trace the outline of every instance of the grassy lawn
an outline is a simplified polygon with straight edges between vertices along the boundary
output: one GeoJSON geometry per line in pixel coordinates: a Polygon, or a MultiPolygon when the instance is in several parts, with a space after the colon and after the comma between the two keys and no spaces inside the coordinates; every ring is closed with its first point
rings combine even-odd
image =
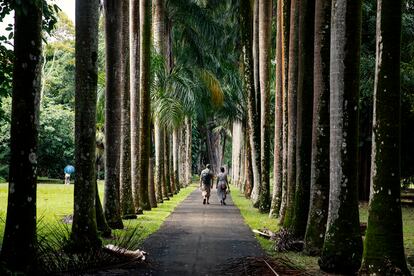
{"type": "MultiPolygon", "coordinates": [[[[37,195],[37,206],[38,218],[42,218],[42,223],[51,225],[59,223],[63,216],[72,214],[73,204],[73,185],[67,186],[60,184],[38,184],[37,195]]],[[[163,222],[180,202],[184,200],[196,187],[193,185],[186,188],[182,188],[179,194],[175,195],[170,200],[158,205],[158,207],[146,212],[142,215],[139,215],[137,219],[133,220],[124,220],[125,230],[118,230],[114,231],[117,235],[127,231],[131,231],[136,228],[139,228],[138,234],[141,241],[159,229],[163,222]]],[[[3,183],[0,186],[0,245],[2,242],[7,203],[7,184],[3,183]]],[[[103,184],[101,181],[98,188],[100,193],[101,201],[103,200],[103,184]]]]}
{"type": "MultiPolygon", "coordinates": [[[[232,198],[234,202],[240,210],[243,217],[247,225],[252,229],[267,228],[274,232],[279,229],[278,220],[269,218],[268,214],[259,213],[252,205],[250,200],[245,198],[243,194],[239,193],[237,187],[233,187],[232,198]]],[[[273,242],[257,235],[256,237],[263,249],[271,256],[283,257],[291,260],[295,264],[304,269],[315,272],[316,275],[319,268],[317,262],[318,257],[310,257],[300,253],[289,252],[287,253],[278,253],[273,248],[273,242]]],[[[402,211],[403,213],[403,224],[405,252],[407,256],[411,256],[410,259],[414,257],[414,208],[403,207],[402,211]]],[[[368,208],[367,204],[360,204],[360,219],[363,223],[367,221],[368,213],[368,208]]]]}

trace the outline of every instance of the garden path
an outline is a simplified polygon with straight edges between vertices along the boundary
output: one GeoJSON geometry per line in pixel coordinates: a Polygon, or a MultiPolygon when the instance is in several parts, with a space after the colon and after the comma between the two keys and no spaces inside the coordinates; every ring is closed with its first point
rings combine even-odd
{"type": "Polygon", "coordinates": [[[233,203],[230,195],[225,206],[221,206],[216,195],[216,190],[212,190],[212,196],[209,205],[203,205],[200,192],[197,188],[182,202],[166,220],[159,230],[148,238],[141,248],[149,254],[147,258],[151,264],[151,268],[144,271],[140,269],[119,269],[116,273],[113,269],[110,274],[115,275],[216,275],[220,268],[220,264],[224,264],[230,259],[251,256],[264,256],[265,254],[258,243],[249,227],[244,222],[239,210],[233,203]]]}

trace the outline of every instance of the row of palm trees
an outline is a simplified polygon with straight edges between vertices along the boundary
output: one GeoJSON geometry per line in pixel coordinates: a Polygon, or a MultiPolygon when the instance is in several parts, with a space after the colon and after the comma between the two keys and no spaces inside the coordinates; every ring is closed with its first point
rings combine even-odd
{"type": "Polygon", "coordinates": [[[322,270],[337,273],[359,273],[365,275],[399,272],[403,275],[409,275],[404,254],[400,200],[400,72],[401,1],[377,0],[377,44],[374,104],[373,140],[371,181],[372,189],[366,238],[363,246],[359,221],[357,182],[358,111],[361,28],[361,1],[333,0],[278,0],[276,4],[275,93],[275,113],[273,194],[270,199],[269,190],[270,161],[269,104],[270,31],[272,19],[272,1],[257,1],[240,0],[240,19],[243,71],[243,89],[247,99],[247,120],[233,121],[232,179],[261,212],[270,212],[270,217],[277,217],[281,225],[288,230],[295,239],[304,240],[304,250],[307,254],[320,256],[319,265],[322,270]]]}
{"type": "MultiPolygon", "coordinates": [[[[212,101],[222,104],[223,93],[217,78],[204,65],[205,47],[201,38],[218,31],[207,12],[194,2],[185,0],[157,1],[139,0],[121,1],[105,0],[102,7],[99,0],[87,1],[76,1],[76,25],[75,162],[76,170],[74,196],[74,212],[70,243],[72,249],[82,251],[101,246],[100,234],[108,237],[113,229],[123,228],[122,218],[133,218],[144,210],[149,210],[170,197],[191,182],[192,154],[192,115],[200,110],[195,102],[210,106],[212,101]],[[105,101],[104,124],[102,124],[102,111],[97,114],[98,64],[98,49],[99,21],[103,9],[105,24],[105,96],[99,99],[105,101]],[[102,207],[97,188],[96,162],[103,145],[105,153],[105,193],[102,207]],[[175,53],[177,39],[173,39],[173,32],[186,43],[186,50],[190,49],[201,59],[193,66],[189,60],[184,61],[187,55],[179,50],[175,53]]],[[[11,147],[10,180],[6,226],[0,259],[12,270],[28,271],[32,267],[36,249],[36,153],[42,57],[41,49],[43,1],[27,1],[10,6],[15,10],[15,48],[11,147]]],[[[213,44],[215,39],[205,38],[213,44]]]]}

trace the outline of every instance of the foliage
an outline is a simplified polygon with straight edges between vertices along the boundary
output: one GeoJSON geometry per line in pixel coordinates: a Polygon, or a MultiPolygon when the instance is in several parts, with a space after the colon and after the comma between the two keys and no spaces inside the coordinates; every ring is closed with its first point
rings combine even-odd
{"type": "Polygon", "coordinates": [[[66,165],[74,163],[74,112],[63,105],[47,105],[41,108],[39,136],[38,161],[38,173],[41,175],[57,178],[63,178],[63,169],[66,165]]]}
{"type": "MultiPolygon", "coordinates": [[[[38,154],[38,171],[39,175],[44,175],[56,178],[62,178],[63,168],[68,164],[73,164],[74,144],[74,112],[63,105],[44,105],[41,107],[40,118],[38,154]]],[[[7,179],[8,173],[8,160],[10,151],[9,147],[10,137],[10,124],[9,124],[11,108],[11,98],[6,98],[3,103],[2,108],[5,112],[6,121],[0,121],[0,177],[7,179]]]]}
{"type": "MultiPolygon", "coordinates": [[[[73,163],[74,145],[74,96],[75,86],[74,79],[75,71],[74,28],[73,24],[65,14],[60,12],[56,15],[58,20],[53,30],[50,30],[49,44],[44,45],[43,49],[44,57],[44,62],[42,68],[42,79],[40,120],[38,154],[38,175],[45,176],[56,178],[61,178],[64,166],[73,163]]],[[[0,109],[0,177],[6,179],[8,175],[9,147],[11,111],[11,97],[3,97],[3,102],[0,109]]],[[[7,85],[11,82],[4,82],[3,85],[7,85]]]]}
{"type": "MultiPolygon", "coordinates": [[[[0,105],[3,98],[11,95],[12,83],[13,61],[14,57],[13,48],[13,37],[14,35],[13,24],[9,24],[6,28],[7,35],[0,35],[0,105]]],[[[32,0],[32,2],[42,7],[43,17],[42,27],[45,33],[44,38],[47,34],[51,34],[58,20],[56,16],[60,9],[56,4],[49,3],[45,0],[32,0]]],[[[18,13],[27,13],[27,9],[26,7],[29,1],[11,0],[0,1],[0,22],[3,22],[4,18],[12,13],[13,10],[18,13]]],[[[0,109],[0,121],[5,118],[2,109],[0,109]]]]}
{"type": "Polygon", "coordinates": [[[11,103],[11,98],[7,96],[0,104],[0,109],[3,113],[3,120],[0,120],[0,179],[8,179],[8,164],[10,152],[9,146],[10,134],[10,125],[11,103]]]}

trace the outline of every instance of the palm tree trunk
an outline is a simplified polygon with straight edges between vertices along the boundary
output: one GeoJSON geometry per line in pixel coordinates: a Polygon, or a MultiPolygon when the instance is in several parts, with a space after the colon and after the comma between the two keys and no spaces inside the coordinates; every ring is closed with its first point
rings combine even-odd
{"type": "Polygon", "coordinates": [[[313,114],[312,149],[311,181],[309,214],[305,237],[305,252],[310,255],[319,255],[323,245],[325,234],[329,200],[329,91],[329,72],[330,50],[330,32],[329,28],[331,19],[331,0],[317,0],[315,3],[315,40],[314,59],[314,93],[313,114]]]}
{"type": "MultiPolygon", "coordinates": [[[[155,180],[154,178],[156,190],[157,202],[163,202],[163,195],[162,191],[164,184],[164,139],[163,128],[160,124],[157,114],[154,114],[154,118],[155,154],[155,180]]],[[[153,8],[153,32],[154,46],[157,54],[163,56],[161,57],[166,58],[166,49],[165,32],[166,28],[165,23],[164,0],[155,0],[152,2],[153,8]]]]}
{"type": "Polygon", "coordinates": [[[361,29],[361,1],[332,0],[330,72],[330,183],[329,210],[325,240],[319,264],[322,270],[329,272],[349,274],[355,273],[360,267],[362,251],[362,242],[359,224],[358,196],[357,191],[357,173],[358,119],[359,78],[361,29]]]}
{"type": "Polygon", "coordinates": [[[186,130],[186,135],[185,139],[186,139],[185,144],[186,146],[185,157],[186,173],[185,171],[186,186],[190,186],[192,179],[192,121],[190,117],[186,117],[186,124],[185,122],[186,130]]]}
{"type": "Polygon", "coordinates": [[[76,105],[75,113],[76,117],[75,124],[75,166],[77,171],[75,177],[74,200],[74,214],[72,227],[71,238],[73,245],[80,250],[90,250],[91,247],[98,247],[102,244],[98,237],[96,217],[96,173],[95,169],[96,137],[96,110],[97,76],[98,66],[97,62],[98,46],[99,2],[95,0],[87,2],[77,1],[76,6],[76,46],[76,93],[75,97],[76,105]]]}
{"type": "Polygon", "coordinates": [[[270,208],[270,126],[270,64],[270,58],[271,52],[270,50],[271,42],[272,6],[272,0],[260,0],[259,3],[259,66],[260,94],[261,101],[260,116],[260,122],[261,132],[260,136],[261,140],[261,179],[259,191],[260,192],[258,206],[260,212],[269,212],[270,208]]]}
{"type": "Polygon", "coordinates": [[[172,148],[173,146],[173,153],[172,151],[173,157],[173,171],[174,185],[175,187],[174,192],[176,193],[179,191],[180,187],[180,182],[181,180],[179,178],[179,128],[175,128],[173,131],[173,143],[172,148]]]}
{"type": "Polygon", "coordinates": [[[288,130],[287,161],[287,202],[286,211],[283,223],[284,227],[290,228],[293,219],[294,211],[294,205],[296,186],[296,149],[297,115],[297,100],[298,78],[298,49],[299,27],[299,0],[291,0],[290,16],[289,51],[288,89],[288,130]]]}
{"type": "Polygon", "coordinates": [[[253,188],[253,183],[254,179],[253,174],[253,169],[252,164],[253,162],[251,153],[252,153],[249,136],[248,130],[246,127],[246,133],[245,142],[246,140],[245,149],[244,171],[245,177],[244,190],[244,194],[246,198],[250,198],[253,188]]]}
{"type": "Polygon", "coordinates": [[[296,187],[294,209],[294,215],[291,227],[292,232],[297,239],[303,240],[306,230],[306,226],[308,218],[310,192],[311,154],[312,135],[313,79],[313,73],[314,31],[315,3],[313,0],[301,0],[300,4],[299,19],[299,51],[298,74],[297,109],[297,118],[296,171],[296,187]]]}
{"type": "Polygon", "coordinates": [[[233,123],[232,136],[232,181],[233,185],[235,185],[240,188],[241,186],[240,180],[241,172],[241,165],[243,160],[240,158],[242,157],[243,135],[242,123],[239,121],[234,121],[233,123]]]}
{"type": "Polygon", "coordinates": [[[277,217],[279,214],[282,192],[282,180],[283,171],[282,173],[283,149],[283,122],[282,118],[283,114],[282,108],[283,86],[282,72],[283,68],[282,49],[282,34],[283,0],[278,0],[277,4],[276,41],[276,75],[275,98],[275,122],[274,145],[274,181],[271,205],[269,217],[277,217]]]}
{"type": "MultiPolygon", "coordinates": [[[[253,39],[252,43],[253,57],[253,76],[254,80],[255,98],[255,108],[257,115],[260,121],[261,108],[261,104],[260,75],[260,67],[259,63],[260,57],[259,58],[260,48],[259,42],[260,38],[259,13],[259,8],[260,4],[258,3],[262,0],[252,0],[253,6],[253,34],[252,39],[253,39]]],[[[258,135],[261,135],[260,131],[258,135]]]]}
{"type": "Polygon", "coordinates": [[[121,183],[120,188],[120,198],[121,214],[124,219],[132,219],[136,218],[132,194],[131,171],[131,130],[130,107],[130,85],[129,62],[129,1],[122,1],[122,57],[122,71],[121,75],[122,79],[121,110],[121,142],[120,149],[121,147],[120,160],[120,179],[121,183]]]}
{"type": "Polygon", "coordinates": [[[290,7],[291,5],[290,0],[283,0],[282,5],[282,19],[281,26],[282,32],[281,36],[282,42],[282,62],[283,66],[282,71],[282,109],[283,115],[282,122],[283,126],[282,141],[283,144],[282,149],[283,150],[282,155],[282,195],[279,214],[279,224],[282,225],[283,224],[287,206],[287,193],[288,189],[287,184],[287,161],[288,139],[288,82],[289,60],[289,43],[290,21],[290,7]]]}
{"type": "Polygon", "coordinates": [[[139,135],[140,93],[139,81],[140,71],[139,67],[140,61],[139,24],[139,0],[130,0],[130,28],[129,26],[130,34],[130,104],[131,112],[130,110],[131,128],[131,173],[132,191],[135,213],[140,213],[139,186],[139,135]]]}
{"type": "Polygon", "coordinates": [[[157,208],[156,188],[155,186],[154,177],[154,169],[155,161],[153,157],[151,157],[149,163],[150,164],[148,172],[148,185],[149,197],[149,201],[151,208],[157,208]]]}
{"type": "Polygon", "coordinates": [[[150,69],[151,32],[151,6],[149,0],[140,0],[140,48],[140,117],[139,115],[140,121],[139,146],[140,150],[139,169],[139,191],[141,208],[144,210],[151,210],[148,192],[148,185],[149,181],[148,177],[150,153],[151,150],[150,145],[150,69]]]}
{"type": "Polygon", "coordinates": [[[95,193],[96,197],[95,198],[96,218],[96,222],[98,231],[100,232],[102,236],[106,238],[110,238],[111,236],[111,229],[108,224],[105,217],[99,194],[98,185],[97,181],[96,180],[95,188],[96,192],[95,193]]]}
{"type": "Polygon", "coordinates": [[[186,172],[186,164],[185,160],[186,156],[186,131],[185,122],[184,125],[180,126],[179,131],[179,178],[181,183],[181,187],[186,187],[187,185],[186,172]]]}
{"type": "Polygon", "coordinates": [[[261,171],[260,160],[260,127],[259,120],[256,109],[255,90],[254,85],[253,66],[252,43],[252,24],[251,5],[249,0],[240,0],[240,16],[241,38],[243,57],[244,72],[243,73],[243,89],[247,97],[247,101],[249,136],[252,160],[253,180],[253,186],[251,196],[251,198],[255,206],[258,207],[260,191],[261,171]]]}
{"type": "MultiPolygon", "coordinates": [[[[40,5],[31,1],[25,3],[26,13],[20,11],[15,13],[14,38],[14,62],[12,96],[12,117],[10,139],[11,137],[10,148],[9,187],[7,213],[1,258],[7,268],[13,271],[28,271],[34,263],[36,239],[36,205],[37,155],[39,116],[39,107],[41,83],[42,49],[42,10],[40,5]]],[[[94,177],[88,167],[86,176],[94,177]]],[[[94,206],[82,205],[87,211],[94,206]]],[[[86,98],[90,97],[89,93],[85,94],[86,98]]],[[[86,193],[90,187],[86,186],[86,193]]],[[[81,169],[80,174],[86,171],[81,169]]],[[[82,54],[87,55],[88,51],[82,54]]]]}
{"type": "Polygon", "coordinates": [[[167,194],[163,197],[168,197],[173,196],[173,192],[171,180],[171,175],[170,170],[171,172],[170,165],[170,142],[169,135],[166,129],[165,128],[164,135],[164,140],[165,144],[164,151],[164,163],[165,165],[164,170],[165,184],[166,188],[165,189],[167,194]]]}
{"type": "Polygon", "coordinates": [[[122,229],[123,225],[121,217],[119,192],[120,188],[120,143],[121,121],[121,104],[120,100],[122,92],[121,86],[122,82],[122,73],[121,50],[122,46],[121,33],[122,26],[121,21],[121,7],[120,2],[112,0],[105,0],[105,14],[106,70],[105,107],[105,178],[104,212],[109,226],[113,229],[122,229]]]}
{"type": "Polygon", "coordinates": [[[377,9],[376,50],[376,70],[374,94],[374,108],[372,160],[372,189],[369,208],[368,222],[365,241],[365,247],[362,266],[360,271],[360,275],[385,274],[393,274],[398,271],[402,275],[410,275],[405,259],[400,198],[401,156],[400,144],[401,138],[401,106],[400,73],[401,18],[401,1],[391,1],[377,0],[377,9]]]}
{"type": "Polygon", "coordinates": [[[164,176],[164,140],[164,136],[163,129],[160,125],[158,119],[155,119],[154,128],[155,156],[154,179],[156,191],[157,202],[162,203],[163,201],[163,195],[162,191],[164,183],[163,184],[164,176]]]}

